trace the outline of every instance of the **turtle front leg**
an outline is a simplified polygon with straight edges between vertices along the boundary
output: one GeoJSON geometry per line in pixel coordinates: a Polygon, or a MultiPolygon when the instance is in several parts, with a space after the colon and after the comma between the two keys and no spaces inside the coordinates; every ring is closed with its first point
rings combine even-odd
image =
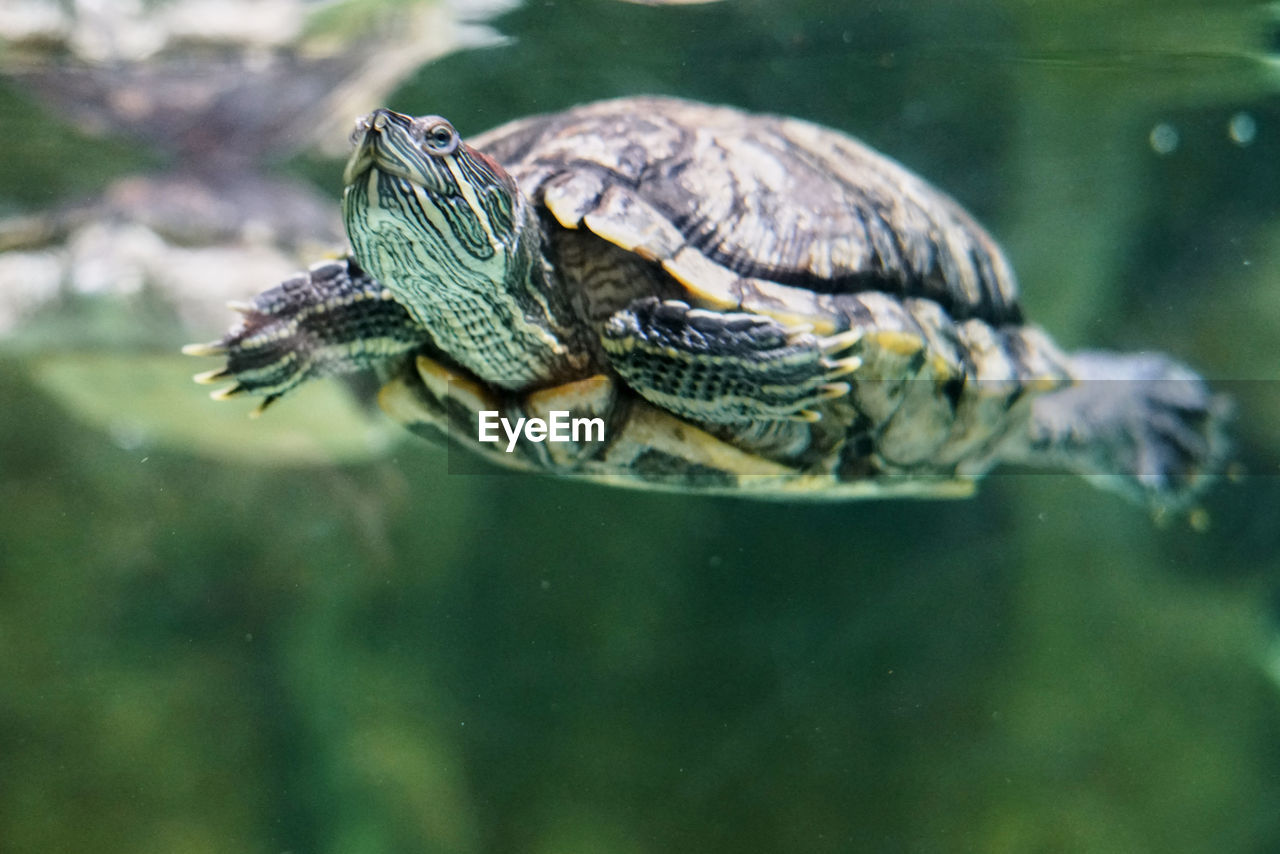
{"type": "Polygon", "coordinates": [[[805,329],[789,329],[773,319],[756,314],[698,309],[678,301],[645,297],[610,316],[602,331],[602,343],[613,368],[642,397],[670,412],[695,421],[714,424],[734,424],[773,420],[816,420],[818,415],[811,407],[849,392],[849,384],[838,380],[862,365],[858,357],[833,358],[856,341],[856,332],[820,338],[805,329]]]}
{"type": "Polygon", "coordinates": [[[196,375],[196,382],[211,383],[229,379],[233,384],[212,393],[217,400],[244,393],[263,395],[256,414],[288,391],[310,379],[353,372],[381,363],[418,347],[429,340],[428,334],[380,284],[358,267],[353,258],[322,263],[258,295],[251,302],[231,304],[242,318],[222,339],[208,344],[187,345],[182,351],[188,355],[225,357],[224,367],[196,375]]]}

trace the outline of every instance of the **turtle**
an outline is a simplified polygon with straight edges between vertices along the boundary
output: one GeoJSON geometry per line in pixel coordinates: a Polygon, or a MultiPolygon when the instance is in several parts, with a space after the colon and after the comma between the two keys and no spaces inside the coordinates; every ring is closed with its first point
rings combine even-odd
{"type": "Polygon", "coordinates": [[[969,495],[983,475],[1002,462],[1081,473],[1159,510],[1187,507],[1224,466],[1227,402],[1190,368],[1159,353],[1066,352],[1023,316],[1014,272],[997,242],[958,202],[894,160],[842,132],[803,120],[666,97],[611,99],[513,121],[465,141],[446,118],[376,110],[356,122],[341,205],[350,249],[234,307],[241,317],[222,338],[184,351],[224,359],[223,366],[196,376],[199,382],[232,381],[213,396],[260,395],[258,412],[308,379],[370,369],[379,372],[381,408],[416,433],[458,443],[503,466],[641,486],[779,498],[969,495]]]}

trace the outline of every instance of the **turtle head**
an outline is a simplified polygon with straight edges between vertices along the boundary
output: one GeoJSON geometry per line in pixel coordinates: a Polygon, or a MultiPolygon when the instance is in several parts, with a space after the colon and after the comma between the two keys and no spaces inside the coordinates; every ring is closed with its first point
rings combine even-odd
{"type": "Polygon", "coordinates": [[[521,201],[515,181],[491,158],[465,144],[450,123],[440,116],[411,117],[382,108],[357,121],[353,136],[354,150],[344,170],[344,212],[348,232],[360,260],[372,262],[369,269],[394,288],[377,263],[378,247],[368,245],[376,241],[409,242],[432,254],[414,255],[420,269],[461,264],[469,268],[488,266],[495,257],[514,251],[521,235],[515,213],[521,201]],[[360,249],[369,246],[367,260],[360,249]]]}
{"type": "Polygon", "coordinates": [[[344,170],[344,183],[350,187],[374,170],[415,184],[440,201],[463,198],[494,220],[512,209],[518,192],[514,179],[491,158],[465,144],[451,124],[440,116],[411,117],[384,108],[357,120],[352,139],[354,150],[344,170]],[[475,195],[468,194],[468,187],[475,191],[475,195]]]}
{"type": "Polygon", "coordinates": [[[541,263],[541,233],[535,213],[525,201],[514,179],[494,160],[464,143],[449,122],[440,116],[411,117],[382,108],[357,121],[353,137],[354,150],[344,171],[343,215],[355,258],[428,330],[440,348],[485,379],[504,386],[518,386],[542,378],[560,349],[554,334],[555,320],[547,314],[541,263]],[[494,354],[511,353],[505,361],[494,354]]]}

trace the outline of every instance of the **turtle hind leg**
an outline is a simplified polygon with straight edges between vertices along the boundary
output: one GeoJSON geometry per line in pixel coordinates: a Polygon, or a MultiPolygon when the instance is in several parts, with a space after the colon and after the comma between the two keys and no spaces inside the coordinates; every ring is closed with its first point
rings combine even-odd
{"type": "Polygon", "coordinates": [[[1027,461],[1054,464],[1085,474],[1102,486],[1124,493],[1159,511],[1185,509],[1225,465],[1229,450],[1224,428],[1231,407],[1226,397],[1212,394],[1204,381],[1190,369],[1160,354],[1120,354],[1101,352],[1078,352],[1069,357],[1074,384],[1037,399],[1032,406],[1027,461]]]}
{"type": "Polygon", "coordinates": [[[603,329],[602,344],[613,368],[642,397],[670,412],[692,420],[714,424],[735,424],[773,420],[813,420],[817,417],[810,408],[849,391],[848,385],[838,380],[861,365],[857,358],[835,359],[834,355],[854,342],[841,335],[820,339],[807,330],[788,329],[773,319],[755,314],[714,311],[692,308],[683,302],[645,297],[610,316],[603,329]]]}
{"type": "Polygon", "coordinates": [[[227,381],[231,384],[213,393],[218,399],[241,394],[262,395],[258,412],[307,379],[356,372],[416,348],[428,340],[427,334],[409,315],[407,311],[351,259],[318,264],[257,296],[250,302],[231,305],[242,318],[222,339],[211,343],[185,346],[184,353],[197,356],[219,356],[225,359],[223,367],[196,375],[196,381],[205,383],[227,381]]]}

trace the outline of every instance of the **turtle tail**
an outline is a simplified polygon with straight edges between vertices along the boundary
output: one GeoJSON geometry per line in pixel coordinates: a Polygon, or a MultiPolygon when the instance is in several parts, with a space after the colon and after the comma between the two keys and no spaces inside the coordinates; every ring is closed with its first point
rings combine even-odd
{"type": "Polygon", "coordinates": [[[1157,513],[1186,510],[1209,483],[1224,470],[1230,448],[1224,427],[1232,409],[1228,397],[1214,393],[1196,372],[1162,354],[1083,351],[1068,357],[1073,384],[1034,400],[1029,427],[1028,462],[1065,468],[1083,474],[1096,484],[1147,504],[1157,513]]]}

